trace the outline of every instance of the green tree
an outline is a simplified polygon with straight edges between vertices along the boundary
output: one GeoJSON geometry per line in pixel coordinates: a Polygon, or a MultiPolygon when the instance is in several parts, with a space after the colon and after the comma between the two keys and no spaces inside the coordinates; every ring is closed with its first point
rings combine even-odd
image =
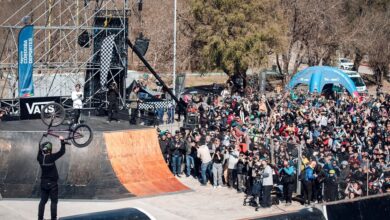
{"type": "Polygon", "coordinates": [[[237,75],[246,76],[246,71],[250,68],[254,68],[259,67],[267,61],[268,55],[280,46],[281,26],[280,28],[281,19],[277,10],[278,6],[278,2],[273,0],[258,0],[254,1],[242,0],[191,0],[191,10],[192,22],[188,25],[192,39],[192,47],[194,67],[203,71],[217,70],[221,70],[230,76],[237,75]]]}
{"type": "Polygon", "coordinates": [[[342,52],[352,54],[355,56],[355,69],[357,69],[364,55],[368,55],[369,63],[375,74],[377,84],[381,84],[384,79],[384,74],[389,73],[390,57],[390,0],[343,0],[342,2],[343,6],[339,16],[344,24],[345,36],[341,41],[342,47],[342,52]]]}

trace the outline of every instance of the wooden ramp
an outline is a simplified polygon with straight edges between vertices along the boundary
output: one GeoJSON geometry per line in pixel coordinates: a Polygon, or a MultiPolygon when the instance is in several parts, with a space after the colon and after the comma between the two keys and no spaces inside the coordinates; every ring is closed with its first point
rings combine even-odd
{"type": "Polygon", "coordinates": [[[104,138],[109,159],[116,175],[119,180],[130,193],[136,196],[158,195],[159,194],[177,192],[189,189],[174,177],[168,168],[163,158],[159,145],[157,135],[155,129],[144,129],[140,130],[133,130],[110,132],[104,132],[104,138]]]}
{"type": "MultiPolygon", "coordinates": [[[[107,128],[107,124],[90,121],[94,131],[94,139],[88,147],[82,148],[67,145],[65,155],[58,160],[56,164],[59,174],[59,197],[69,199],[118,199],[139,196],[148,196],[168,193],[181,192],[189,189],[174,177],[171,173],[163,159],[159,145],[155,129],[144,127],[133,127],[129,128],[122,124],[107,128]]],[[[40,198],[40,168],[36,159],[38,150],[38,144],[45,128],[36,127],[37,122],[16,121],[0,123],[0,195],[5,198],[40,198]]],[[[57,138],[48,137],[53,144],[55,153],[61,147],[57,138]]]]}

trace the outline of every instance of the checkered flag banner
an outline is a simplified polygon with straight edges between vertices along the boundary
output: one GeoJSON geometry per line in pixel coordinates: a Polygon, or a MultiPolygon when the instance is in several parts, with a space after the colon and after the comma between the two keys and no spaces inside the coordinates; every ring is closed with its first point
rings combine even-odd
{"type": "Polygon", "coordinates": [[[170,107],[170,106],[174,106],[174,102],[172,101],[158,101],[154,102],[144,102],[139,104],[139,108],[140,110],[157,109],[161,109],[159,108],[166,109],[170,107]]]}
{"type": "Polygon", "coordinates": [[[103,90],[106,90],[107,78],[111,63],[114,45],[114,43],[115,35],[110,35],[103,40],[101,50],[101,66],[100,83],[103,90]]]}

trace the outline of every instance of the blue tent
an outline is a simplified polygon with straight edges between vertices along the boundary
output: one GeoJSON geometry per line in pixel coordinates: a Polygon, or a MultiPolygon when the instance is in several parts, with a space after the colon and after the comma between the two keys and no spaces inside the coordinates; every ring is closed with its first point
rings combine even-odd
{"type": "Polygon", "coordinates": [[[341,85],[346,88],[349,93],[354,96],[358,96],[358,92],[354,83],[347,74],[340,70],[336,68],[327,66],[316,66],[312,67],[309,67],[299,72],[293,76],[289,83],[287,87],[290,90],[300,84],[304,84],[309,86],[309,92],[321,92],[326,84],[330,84],[341,85]]]}

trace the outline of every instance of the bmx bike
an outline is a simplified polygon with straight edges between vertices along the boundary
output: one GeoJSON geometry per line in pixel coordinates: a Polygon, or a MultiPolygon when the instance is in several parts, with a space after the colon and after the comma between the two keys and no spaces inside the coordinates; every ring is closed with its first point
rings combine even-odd
{"type": "Polygon", "coordinates": [[[57,133],[63,132],[67,132],[69,134],[64,139],[65,141],[70,140],[74,146],[81,148],[88,146],[91,142],[93,138],[93,133],[91,128],[87,125],[82,123],[78,125],[74,120],[70,120],[70,124],[69,122],[66,129],[52,129],[52,127],[56,127],[62,125],[66,117],[66,111],[63,106],[57,103],[49,103],[44,106],[41,112],[41,119],[44,124],[48,126],[47,132],[42,136],[48,136],[48,135],[59,138],[61,136],[57,133]]]}

